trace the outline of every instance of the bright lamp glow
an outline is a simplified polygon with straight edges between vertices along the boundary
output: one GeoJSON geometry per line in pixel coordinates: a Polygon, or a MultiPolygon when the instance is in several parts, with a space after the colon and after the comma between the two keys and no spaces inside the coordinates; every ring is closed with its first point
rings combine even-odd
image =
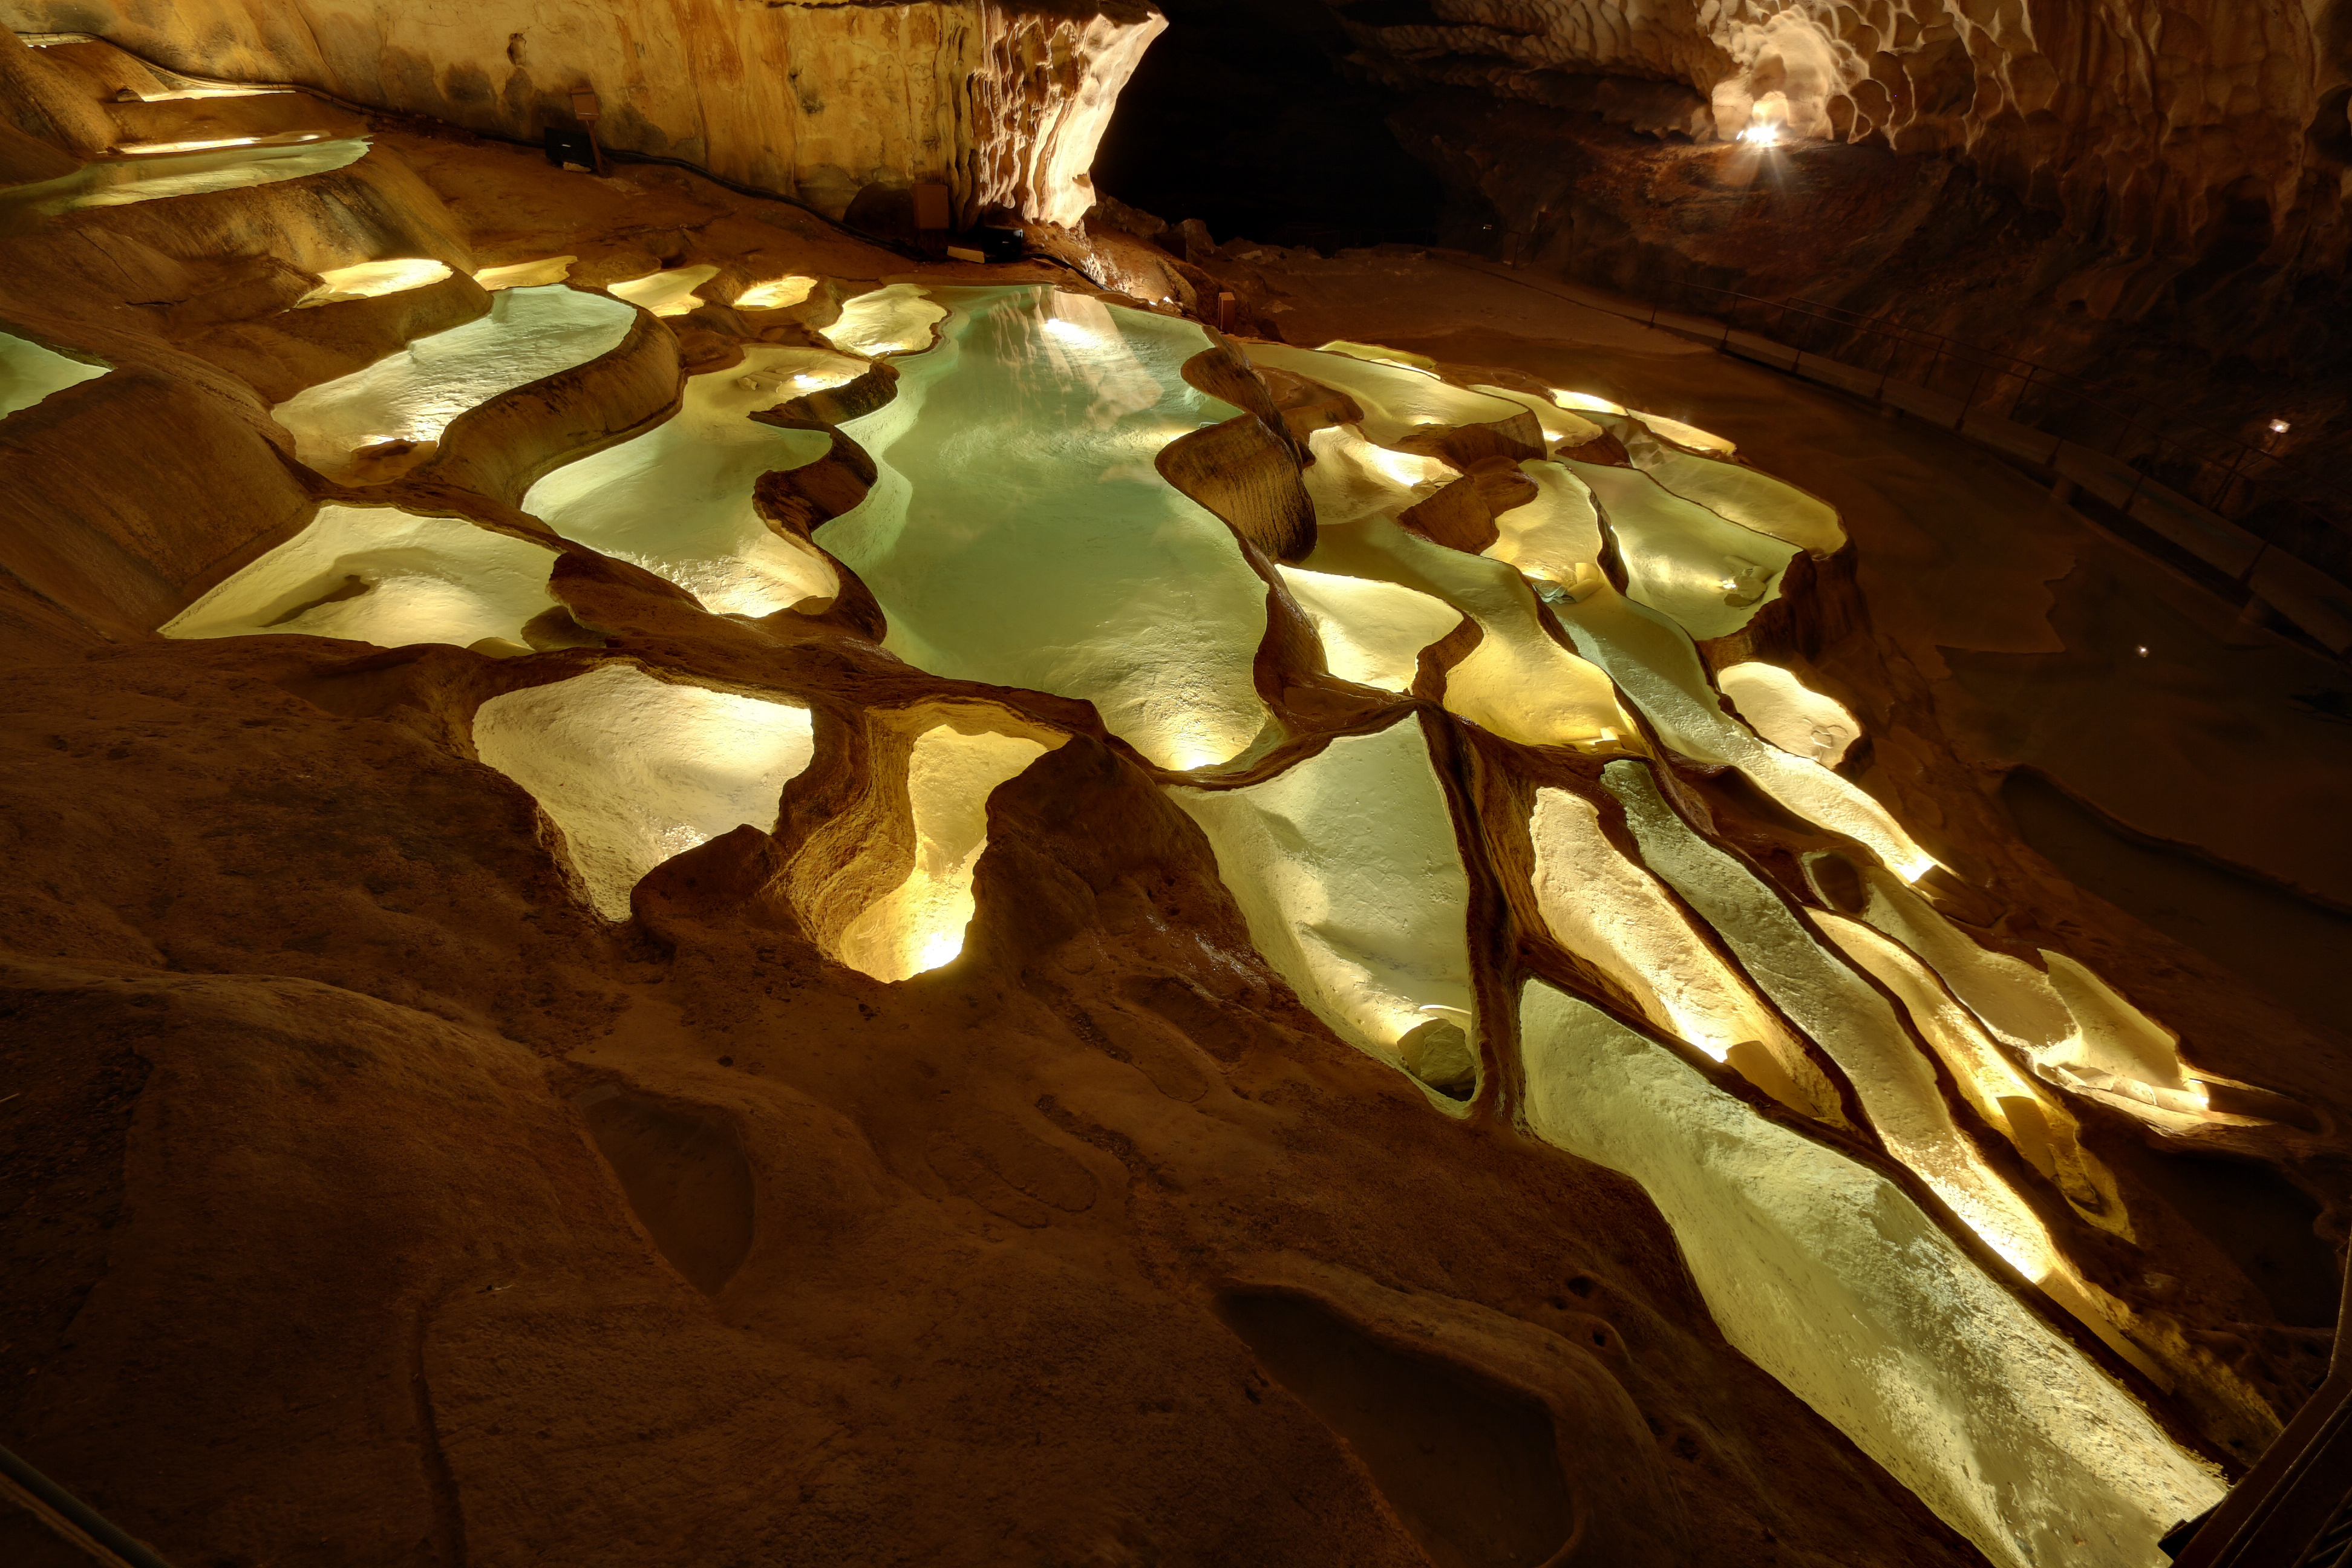
{"type": "Polygon", "coordinates": [[[606,290],[614,297],[643,308],[658,317],[686,315],[707,302],[694,291],[717,275],[717,267],[706,264],[654,272],[634,279],[612,283],[606,290]]]}
{"type": "Polygon", "coordinates": [[[783,278],[758,284],[745,289],[734,301],[737,310],[789,308],[804,302],[814,289],[816,279],[809,276],[791,275],[783,278]]]}
{"type": "Polygon", "coordinates": [[[320,273],[321,283],[296,302],[298,309],[400,292],[437,282],[450,276],[451,269],[446,263],[429,258],[405,258],[364,262],[320,273]]]}
{"type": "MultiPolygon", "coordinates": [[[[146,142],[120,143],[113,150],[119,154],[126,156],[142,156],[208,151],[257,144],[264,139],[259,136],[239,136],[166,142],[146,142]]],[[[292,140],[315,140],[321,133],[312,132],[292,140]]]]}

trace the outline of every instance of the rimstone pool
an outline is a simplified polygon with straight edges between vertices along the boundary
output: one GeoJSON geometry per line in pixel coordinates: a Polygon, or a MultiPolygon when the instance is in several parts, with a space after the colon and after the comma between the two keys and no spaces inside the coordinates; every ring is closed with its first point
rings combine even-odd
{"type": "MultiPolygon", "coordinates": [[[[1795,553],[1837,547],[1835,513],[1673,422],[1507,389],[1467,390],[1368,344],[1248,353],[1356,410],[1300,443],[1316,532],[1298,560],[1274,562],[1155,466],[1171,443],[1244,415],[1185,377],[1211,341],[1194,325],[1052,288],[897,285],[853,300],[823,348],[751,348],[737,366],[688,377],[677,410],[645,433],[552,468],[522,500],[547,544],[465,521],[335,507],[163,629],[175,637],[307,631],[393,645],[428,639],[520,650],[559,539],[660,574],[720,616],[826,615],[847,571],[874,595],[888,651],[935,677],[1084,700],[1204,833],[1256,947],[1338,1037],[1412,1078],[1438,1115],[1458,1115],[1484,1079],[1476,1041],[1506,1005],[1536,1133],[1638,1180],[1664,1212],[1723,1331],[2003,1565],[2140,1564],[2158,1534],[2220,1489],[2096,1363],[1993,1280],[1954,1222],[2126,1361],[2154,1373],[2005,1176],[1954,1123],[1937,1070],[2095,1224],[2128,1225],[2057,1102],[2004,1053],[2062,1064],[2148,1116],[2210,1115],[2158,1026],[2057,953],[2034,1001],[2003,1004],[2022,982],[1908,890],[1936,865],[1885,808],[1832,769],[1864,726],[1768,664],[1711,677],[1695,645],[1735,633],[1776,596],[1795,553]],[[1688,824],[1660,786],[1652,742],[1739,773],[1769,798],[1850,843],[1848,914],[1800,910],[1688,824]],[[1626,989],[1652,1035],[1538,980],[1499,996],[1475,980],[1465,849],[1500,831],[1521,845],[1530,906],[1559,944],[1626,989]],[[1441,543],[1406,520],[1462,476],[1436,437],[1474,426],[1541,433],[1479,551],[1441,543]],[[845,440],[872,464],[864,498],[802,537],[772,523],[755,497],[761,476],[819,462],[845,440]],[[1312,679],[1360,695],[1342,733],[1299,731],[1269,700],[1265,661],[1276,621],[1314,643],[1312,679]],[[1583,767],[1467,794],[1426,698],[1472,729],[1583,767]],[[853,383],[879,363],[896,375],[886,401],[834,426],[751,416],[853,383]],[[1888,1177],[1801,1129],[1868,1130],[1955,1217],[1940,1222],[1888,1177]],[[1790,1112],[1775,1121],[1708,1080],[1668,1039],[1739,1076],[1790,1112]],[[1597,460],[1602,421],[1636,461],[1597,460]],[[1506,801],[1514,822],[1473,826],[1506,801]]],[[[478,754],[541,800],[599,913],[625,920],[633,884],[665,860],[740,826],[772,827],[775,795],[809,764],[810,716],[798,703],[672,684],[611,665],[483,704],[473,723],[478,754]]],[[[457,415],[613,349],[634,311],[608,296],[552,283],[502,290],[491,314],[278,407],[305,459],[326,468],[375,439],[430,440],[457,415]]],[[[908,868],[827,918],[841,961],[889,982],[935,970],[962,951],[992,793],[1049,753],[1059,738],[973,711],[907,731],[899,749],[913,829],[908,868]]],[[[19,384],[58,380],[60,365],[17,348],[19,384]]]]}

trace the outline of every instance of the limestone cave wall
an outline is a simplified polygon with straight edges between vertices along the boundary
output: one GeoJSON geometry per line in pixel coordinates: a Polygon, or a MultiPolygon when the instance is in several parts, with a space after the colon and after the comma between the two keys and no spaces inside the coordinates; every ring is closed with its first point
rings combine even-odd
{"type": "Polygon", "coordinates": [[[679,158],[722,176],[789,195],[837,217],[866,185],[945,181],[969,219],[987,206],[1059,224],[1075,222],[1091,202],[1087,173],[1116,92],[1163,20],[1140,0],[1059,0],[1008,5],[993,0],[927,0],[895,5],[509,0],[416,5],[373,0],[7,0],[0,22],[21,31],[88,31],[178,69],[246,81],[295,81],[370,107],[411,113],[494,134],[535,141],[545,127],[574,128],[570,93],[583,87],[600,94],[603,138],[618,149],[679,158]]]}
{"type": "Polygon", "coordinates": [[[1954,153],[1990,182],[2063,214],[2071,228],[2124,246],[2191,250],[2223,229],[2263,225],[2288,252],[2334,215],[2341,190],[2315,139],[2344,141],[2345,78],[2337,7],[2210,0],[2158,6],[2029,4],[2020,0],[1875,0],[1872,3],[1673,0],[1371,0],[1339,10],[1364,69],[1398,80],[1477,89],[1499,99],[1562,106],[1612,96],[1625,119],[1699,140],[1729,140],[1768,125],[1795,136],[1853,142],[1879,140],[1899,153],[1954,153]]]}
{"type": "MultiPolygon", "coordinates": [[[[1263,12],[1309,50],[1252,51],[1267,24],[1216,0],[1170,0],[1170,47],[1288,75],[1288,89],[1260,89],[1262,132],[1296,101],[1338,117],[1367,165],[1402,152],[1436,186],[1395,178],[1350,187],[1333,231],[1353,244],[1437,242],[1707,316],[1747,315],[1740,324],[1874,366],[1889,344],[1809,316],[1777,322],[1751,300],[1803,300],[2081,377],[2087,390],[2065,434],[2101,444],[2126,438],[2134,410],[2154,410],[2216,451],[2256,448],[2263,489],[2247,526],[2339,571],[2352,546],[2334,483],[2352,375],[2344,329],[2352,24],[2336,5],[1791,5],[1457,0],[1303,0],[1263,12]]],[[[1244,140],[1220,159],[1221,136],[1248,109],[1146,73],[1136,80],[1129,113],[1187,153],[1156,165],[1127,151],[1146,131],[1114,125],[1103,188],[1168,220],[1204,217],[1217,238],[1313,244],[1307,233],[1249,225],[1299,180],[1244,140]]]]}

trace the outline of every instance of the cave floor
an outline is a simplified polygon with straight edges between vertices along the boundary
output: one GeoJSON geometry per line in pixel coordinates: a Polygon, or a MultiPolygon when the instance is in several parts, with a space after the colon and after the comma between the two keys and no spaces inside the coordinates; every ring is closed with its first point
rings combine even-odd
{"type": "MultiPolygon", "coordinates": [[[[1259,952],[1204,838],[1075,702],[916,671],[855,624],[709,616],[648,573],[568,552],[552,584],[585,637],[505,654],[282,634],[185,644],[100,636],[12,600],[5,779],[26,895],[8,914],[14,1193],[0,1422],[142,1533],[224,1562],[1413,1563],[1539,1558],[1559,1537],[1561,1475],[1595,1498],[1582,1562],[1665,1563],[1678,1531],[1710,1562],[1966,1563],[1975,1551],[1719,1333],[1656,1206],[1633,1182],[1497,1120],[1446,1121],[1411,1080],[1331,1034],[1259,952]],[[811,705],[836,765],[765,832],[723,831],[626,888],[627,922],[592,914],[544,815],[478,744],[482,711],[609,662],[811,705]],[[892,826],[874,756],[956,724],[1052,730],[1059,742],[990,803],[969,950],[936,970],[887,984],[834,961],[782,900],[782,857],[838,826],[848,868],[892,826]],[[1527,1539],[1487,1547],[1494,1515],[1525,1521],[1527,1539]]],[[[1814,567],[1806,679],[1863,717],[1871,747],[1859,782],[1939,846],[2009,840],[2003,777],[2028,763],[2140,832],[2326,890],[2352,882],[2318,804],[2346,761],[2263,705],[2330,675],[2283,644],[2238,654],[2192,595],[1980,454],[1640,327],[1423,258],[1292,264],[1285,335],[1381,340],[1460,363],[1505,364],[1718,431],[1843,510],[1858,547],[1814,567]],[[2160,781],[2147,748],[2174,734],[2221,732],[2234,754],[2160,781]],[[2108,671],[2117,634],[2151,646],[2128,684],[2108,671]]],[[[908,263],[792,212],[657,170],[591,184],[509,148],[384,132],[423,185],[401,196],[496,266],[571,252],[590,288],[707,258],[864,284],[907,275],[908,263]]],[[[2130,1288],[2171,1312],[2239,1317],[2242,1404],[2167,1411],[2246,1458],[2313,1358],[2271,1341],[2324,1311],[2331,1280],[2308,1198],[2252,1155],[2251,1200],[2283,1218],[2261,1237],[2156,1236],[2168,1268],[2130,1288]]],[[[2025,858],[2007,861],[2046,931],[2179,1027],[2199,1061],[2326,1107],[2344,1065],[2200,959],[2025,858]]],[[[755,352],[700,322],[643,320],[562,433],[548,404],[515,427],[589,445],[627,435],[687,379],[755,352]]],[[[144,292],[53,320],[189,381],[217,369],[154,340],[144,292]]],[[[235,389],[246,444],[205,447],[214,488],[283,481],[257,382],[235,389]]],[[[516,531],[521,467],[475,480],[485,518],[516,531]]],[[[929,281],[1069,281],[1032,265],[922,269],[929,281]]],[[[443,506],[473,478],[453,437],[446,485],[375,492],[443,506]]],[[[0,1553],[47,1563],[21,1519],[3,1518],[0,1553]]],[[[2109,1158],[2165,1165],[2109,1120],[2109,1158]]]]}

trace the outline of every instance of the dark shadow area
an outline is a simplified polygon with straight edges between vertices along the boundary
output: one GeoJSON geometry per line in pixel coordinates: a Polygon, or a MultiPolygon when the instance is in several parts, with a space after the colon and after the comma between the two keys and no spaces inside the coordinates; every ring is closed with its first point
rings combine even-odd
{"type": "Polygon", "coordinates": [[[1219,1313],[1269,1372],[1355,1451],[1400,1518],[1438,1568],[1528,1568],[1557,1554],[1575,1526],[1574,1510],[1563,1479],[1550,1415],[1541,1405],[1463,1367],[1389,1347],[1313,1300],[1286,1293],[1235,1292],[1219,1300],[1219,1313]]]}
{"type": "Polygon", "coordinates": [[[738,1270],[752,1242],[755,1190],[749,1164],[732,1129],[686,1110],[630,1095],[606,1084],[573,1098],[596,1146],[614,1172],[638,1219],[666,1258],[699,1290],[714,1296],[738,1270]]]}
{"type": "Polygon", "coordinates": [[[2177,1211],[2231,1258],[2263,1292],[2282,1323],[2323,1329],[2336,1322],[2342,1278],[2336,1256],[2313,1228],[2322,1211],[2318,1204],[2268,1167],[2249,1163],[2163,1155],[2151,1152],[2133,1167],[2177,1211]]]}
{"type": "Polygon", "coordinates": [[[1093,167],[1097,190],[1172,223],[1200,217],[1220,242],[1237,237],[1328,251],[1384,242],[1427,243],[1436,237],[1442,194],[1436,178],[1404,152],[1386,121],[1401,97],[1345,79],[1333,61],[1351,47],[1331,12],[1316,0],[1162,0],[1171,26],[1150,47],[1116,108],[1093,167]]]}
{"type": "Polygon", "coordinates": [[[2352,952],[2352,919],[2280,889],[2233,874],[2208,861],[2126,837],[2033,770],[2021,768],[2009,773],[2000,794],[2023,839],[2074,883],[2198,952],[2316,1026],[2352,1035],[2352,1005],[2341,984],[2344,955],[2352,952]]]}
{"type": "MultiPolygon", "coordinates": [[[[37,1374],[70,1346],[74,1321],[108,1268],[109,1237],[122,1216],[126,1194],[125,1157],[139,1101],[153,1065],[134,1047],[127,1022],[80,1034],[57,1017],[20,1003],[8,1013],[10,1027],[0,1035],[0,1276],[10,1287],[0,1305],[0,1430],[20,1430],[25,1406],[47,1380],[37,1374]]],[[[0,1562],[9,1561],[5,1536],[0,1536],[0,1562]]]]}

